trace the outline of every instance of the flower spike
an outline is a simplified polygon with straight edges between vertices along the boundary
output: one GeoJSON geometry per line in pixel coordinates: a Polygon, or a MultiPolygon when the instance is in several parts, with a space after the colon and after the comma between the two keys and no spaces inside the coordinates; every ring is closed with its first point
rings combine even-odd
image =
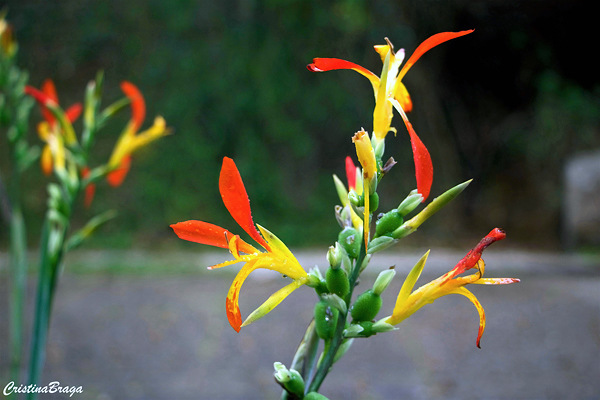
{"type": "Polygon", "coordinates": [[[308,282],[308,275],[293,255],[281,240],[265,228],[253,223],[249,200],[239,172],[233,160],[226,157],[223,161],[219,182],[219,188],[226,207],[238,224],[259,244],[267,251],[261,252],[224,228],[201,221],[186,221],[171,225],[176,234],[182,239],[223,248],[228,248],[235,259],[208,268],[217,268],[240,262],[245,263],[233,281],[226,298],[226,312],[230,324],[236,331],[267,314],[294,290],[308,282]],[[294,281],[271,296],[242,323],[241,313],[239,307],[239,293],[244,282],[250,273],[257,269],[267,269],[277,271],[294,281]]]}

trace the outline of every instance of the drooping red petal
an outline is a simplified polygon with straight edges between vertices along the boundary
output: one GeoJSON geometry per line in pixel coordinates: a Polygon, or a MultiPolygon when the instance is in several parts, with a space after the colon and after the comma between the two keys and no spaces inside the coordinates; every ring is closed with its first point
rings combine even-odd
{"type": "MultiPolygon", "coordinates": [[[[94,183],[91,183],[86,186],[84,196],[84,204],[85,208],[89,208],[91,205],[95,194],[96,186],[94,183]]],[[[84,167],[81,172],[82,178],[85,178],[84,179],[88,177],[90,173],[90,169],[88,167],[84,167]]]]}
{"type": "Polygon", "coordinates": [[[348,185],[349,189],[355,189],[356,187],[356,167],[352,160],[350,156],[347,156],[345,160],[346,175],[347,177],[348,185]]]}
{"type": "Polygon", "coordinates": [[[75,103],[66,110],[65,113],[68,120],[72,123],[77,120],[77,118],[81,115],[82,109],[82,105],[79,103],[75,103]]]}
{"type": "Polygon", "coordinates": [[[231,158],[225,157],[223,161],[219,182],[219,189],[224,203],[227,209],[236,222],[258,243],[269,251],[270,247],[256,229],[251,214],[250,202],[240,174],[234,162],[231,158]]]}
{"type": "MultiPolygon", "coordinates": [[[[224,228],[208,223],[200,221],[191,220],[170,225],[180,239],[189,241],[223,248],[229,248],[229,241],[233,239],[235,235],[224,228]]],[[[252,254],[257,250],[241,239],[237,239],[237,250],[247,254],[252,254]]]]}
{"type": "Polygon", "coordinates": [[[121,185],[126,177],[130,169],[131,163],[131,155],[126,155],[121,161],[119,167],[107,174],[107,179],[108,183],[112,186],[117,187],[121,185]]]}
{"type": "Polygon", "coordinates": [[[397,79],[401,80],[408,71],[416,62],[422,55],[432,48],[442,43],[452,39],[472,33],[475,30],[465,30],[467,31],[453,32],[444,32],[436,34],[427,39],[420,44],[408,60],[403,67],[400,72],[397,79]]]}
{"type": "Polygon", "coordinates": [[[423,202],[428,197],[431,187],[433,179],[433,167],[430,155],[427,149],[414,130],[411,124],[408,120],[404,120],[411,139],[411,147],[412,147],[417,185],[417,190],[423,197],[423,202]]]}
{"type": "Polygon", "coordinates": [[[56,104],[56,101],[51,98],[47,95],[41,91],[32,86],[26,85],[24,89],[24,92],[29,95],[33,97],[40,105],[44,106],[48,104],[56,104]]]}
{"type": "Polygon", "coordinates": [[[452,272],[452,276],[455,276],[474,267],[481,258],[483,252],[488,246],[497,241],[505,238],[506,234],[503,230],[498,228],[494,228],[491,232],[478,243],[478,245],[474,248],[462,259],[459,262],[455,267],[452,272]]]}
{"type": "Polygon", "coordinates": [[[232,299],[226,297],[226,312],[228,320],[233,329],[237,332],[239,332],[241,328],[242,322],[241,314],[238,303],[237,298],[237,294],[239,291],[236,294],[236,298],[232,299]]]}
{"type": "Polygon", "coordinates": [[[312,63],[306,66],[308,70],[314,72],[322,72],[334,70],[345,69],[350,69],[355,71],[361,74],[366,77],[375,85],[379,85],[379,77],[367,69],[359,65],[345,60],[334,58],[314,58],[312,63]]]}
{"type": "Polygon", "coordinates": [[[121,84],[121,88],[127,97],[131,100],[132,118],[134,122],[134,128],[137,133],[142,124],[145,118],[146,109],[144,97],[137,87],[133,84],[127,81],[123,81],[121,84]]]}
{"type": "MultiPolygon", "coordinates": [[[[59,102],[55,86],[53,80],[47,79],[42,83],[41,91],[50,99],[57,103],[59,102]]],[[[45,120],[51,125],[55,122],[55,118],[53,114],[42,104],[41,110],[45,120]]]]}

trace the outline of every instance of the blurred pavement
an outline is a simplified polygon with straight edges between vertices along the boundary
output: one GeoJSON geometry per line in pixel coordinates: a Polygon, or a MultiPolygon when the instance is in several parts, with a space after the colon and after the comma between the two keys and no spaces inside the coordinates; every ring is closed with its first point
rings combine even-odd
{"type": "MultiPolygon", "coordinates": [[[[224,299],[236,269],[207,271],[202,267],[223,259],[223,253],[145,255],[130,252],[114,253],[85,251],[69,254],[67,271],[60,281],[53,314],[46,367],[42,382],[60,381],[61,385],[83,386],[83,394],[74,394],[72,399],[122,400],[209,399],[278,399],[280,393],[272,378],[273,361],[288,364],[311,316],[316,294],[309,288],[298,289],[269,315],[237,333],[230,328],[224,310],[224,299]],[[115,265],[128,265],[130,269],[110,269],[110,256],[115,265]]],[[[520,284],[494,287],[470,286],[486,310],[487,325],[480,350],[475,345],[478,323],[477,311],[463,296],[447,296],[426,307],[401,324],[400,330],[355,341],[350,351],[335,366],[321,389],[331,400],[428,399],[600,399],[600,267],[597,260],[559,254],[490,250],[485,260],[487,277],[521,277],[520,284]]],[[[406,257],[387,252],[376,257],[356,292],[369,288],[377,272],[395,263],[398,275],[384,294],[384,305],[379,317],[389,315],[406,272],[423,252],[411,252],[406,257]]],[[[240,303],[244,317],[285,283],[276,273],[253,274],[242,289],[240,303]]],[[[432,253],[418,286],[449,270],[466,253],[442,250],[432,253]]],[[[7,295],[0,296],[0,379],[7,380],[7,295]]],[[[298,257],[307,269],[316,263],[324,267],[324,255],[298,251],[298,257]]],[[[7,292],[7,273],[0,273],[0,293],[7,292]]],[[[41,399],[67,399],[65,395],[42,395],[41,399]]],[[[30,299],[33,303],[34,279],[30,279],[30,299]]]]}

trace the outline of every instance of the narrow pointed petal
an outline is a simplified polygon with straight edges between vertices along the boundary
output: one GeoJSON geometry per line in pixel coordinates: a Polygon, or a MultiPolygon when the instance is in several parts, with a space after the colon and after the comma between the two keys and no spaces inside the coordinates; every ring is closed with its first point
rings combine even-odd
{"type": "Polygon", "coordinates": [[[348,191],[347,191],[345,186],[339,178],[335,174],[333,175],[334,185],[342,206],[346,206],[349,202],[348,197],[348,191]]]}
{"type": "Polygon", "coordinates": [[[390,129],[393,112],[392,108],[386,100],[388,95],[387,91],[388,79],[395,79],[395,76],[389,76],[390,52],[388,52],[385,58],[381,75],[379,87],[376,93],[376,102],[373,114],[373,134],[380,140],[384,139],[390,129]]]}
{"type": "Polygon", "coordinates": [[[248,262],[247,262],[237,274],[228,292],[226,300],[226,311],[229,323],[236,332],[240,331],[242,323],[241,314],[239,307],[239,295],[241,287],[249,274],[257,268],[257,262],[260,258],[256,258],[248,262]]]}
{"type": "Polygon", "coordinates": [[[269,246],[263,238],[257,231],[252,218],[249,199],[240,174],[234,162],[231,158],[225,157],[223,161],[219,182],[219,188],[224,203],[227,209],[236,222],[258,243],[266,249],[270,250],[269,246]]]}
{"type": "Polygon", "coordinates": [[[511,284],[520,282],[520,279],[516,278],[482,278],[472,283],[476,284],[491,285],[511,284]]]}
{"type": "Polygon", "coordinates": [[[420,44],[408,60],[400,72],[397,79],[401,80],[408,71],[422,55],[432,48],[442,43],[452,39],[472,33],[475,30],[465,30],[467,31],[453,32],[444,32],[436,34],[427,39],[420,44]]]}
{"type": "Polygon", "coordinates": [[[118,167],[112,171],[107,175],[107,181],[112,187],[117,187],[121,185],[125,179],[130,169],[131,165],[131,155],[127,155],[122,158],[120,163],[118,167]]]}
{"type": "Polygon", "coordinates": [[[476,344],[478,348],[481,348],[480,341],[485,329],[486,323],[485,311],[476,297],[468,290],[463,287],[460,287],[451,292],[452,293],[460,294],[466,297],[474,304],[478,311],[480,320],[476,344]]]}
{"type": "Polygon", "coordinates": [[[146,107],[144,98],[142,94],[137,87],[133,84],[127,81],[123,81],[121,84],[121,89],[126,96],[130,99],[131,103],[132,115],[132,119],[134,123],[134,130],[137,131],[141,126],[145,118],[146,111],[146,107]]]}
{"type": "Polygon", "coordinates": [[[278,305],[290,294],[295,290],[304,284],[307,281],[304,279],[298,279],[300,280],[295,280],[269,297],[266,301],[249,315],[246,319],[241,326],[242,327],[246,326],[255,321],[261,318],[267,314],[271,311],[278,305]]]}
{"type": "Polygon", "coordinates": [[[69,107],[65,112],[67,120],[72,123],[77,120],[77,119],[80,115],[82,111],[82,106],[79,102],[69,107]]]}
{"type": "Polygon", "coordinates": [[[427,149],[414,130],[411,124],[408,120],[404,120],[411,139],[411,144],[415,167],[415,172],[418,192],[423,196],[422,203],[429,195],[433,179],[433,167],[430,155],[427,149]]]}
{"type": "Polygon", "coordinates": [[[494,228],[490,233],[479,242],[477,246],[470,251],[464,258],[459,261],[453,270],[451,277],[456,276],[474,267],[478,263],[481,258],[482,253],[487,247],[493,243],[506,237],[506,233],[502,230],[498,228],[494,228]]]}
{"type": "Polygon", "coordinates": [[[356,168],[350,156],[347,156],[345,160],[345,165],[346,173],[348,184],[348,188],[351,189],[355,189],[356,187],[356,168]]]}
{"type": "Polygon", "coordinates": [[[345,69],[353,70],[368,78],[371,82],[375,91],[379,84],[379,77],[370,71],[360,65],[340,59],[334,58],[315,58],[311,64],[307,65],[308,69],[313,72],[322,72],[334,70],[345,69]]]}
{"type": "MultiPolygon", "coordinates": [[[[235,235],[223,228],[203,221],[190,220],[170,225],[180,239],[222,248],[229,248],[229,241],[232,240],[235,235]]],[[[258,250],[239,238],[238,243],[239,250],[247,254],[251,254],[258,253],[258,250]]]]}
{"type": "MultiPolygon", "coordinates": [[[[54,100],[46,94],[39,90],[31,86],[27,85],[26,85],[24,89],[24,92],[29,95],[33,97],[40,105],[45,106],[52,104],[56,106],[57,104],[55,100],[54,100]]],[[[52,118],[54,117],[52,114],[52,118]]]]}
{"type": "MultiPolygon", "coordinates": [[[[96,186],[94,183],[90,183],[85,187],[84,196],[84,204],[85,208],[89,208],[91,206],[95,194],[96,186]]],[[[90,174],[90,170],[87,166],[82,169],[81,174],[83,179],[87,178],[90,174]]]]}
{"type": "Polygon", "coordinates": [[[429,249],[413,267],[408,275],[405,280],[397,298],[397,299],[394,311],[401,308],[406,301],[410,295],[415,285],[423,270],[429,255],[430,251],[429,249]]]}

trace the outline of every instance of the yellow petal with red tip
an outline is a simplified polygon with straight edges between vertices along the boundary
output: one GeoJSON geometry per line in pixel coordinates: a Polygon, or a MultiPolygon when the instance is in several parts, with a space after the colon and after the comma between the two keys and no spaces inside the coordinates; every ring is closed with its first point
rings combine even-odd
{"type": "Polygon", "coordinates": [[[397,80],[395,86],[394,93],[394,97],[399,103],[402,108],[406,113],[410,113],[412,111],[413,107],[412,101],[410,96],[404,84],[399,80],[397,80]]]}
{"type": "Polygon", "coordinates": [[[307,279],[298,279],[300,280],[295,280],[269,297],[265,302],[248,316],[241,326],[242,327],[246,326],[255,321],[261,318],[267,314],[271,311],[278,305],[290,294],[295,290],[301,286],[306,283],[307,279]]]}
{"type": "Polygon", "coordinates": [[[449,293],[453,293],[460,294],[468,298],[476,307],[479,314],[479,320],[480,318],[478,333],[476,342],[476,346],[480,348],[480,341],[485,329],[486,323],[485,313],[483,308],[476,297],[468,290],[463,287],[460,287],[449,293]]]}

